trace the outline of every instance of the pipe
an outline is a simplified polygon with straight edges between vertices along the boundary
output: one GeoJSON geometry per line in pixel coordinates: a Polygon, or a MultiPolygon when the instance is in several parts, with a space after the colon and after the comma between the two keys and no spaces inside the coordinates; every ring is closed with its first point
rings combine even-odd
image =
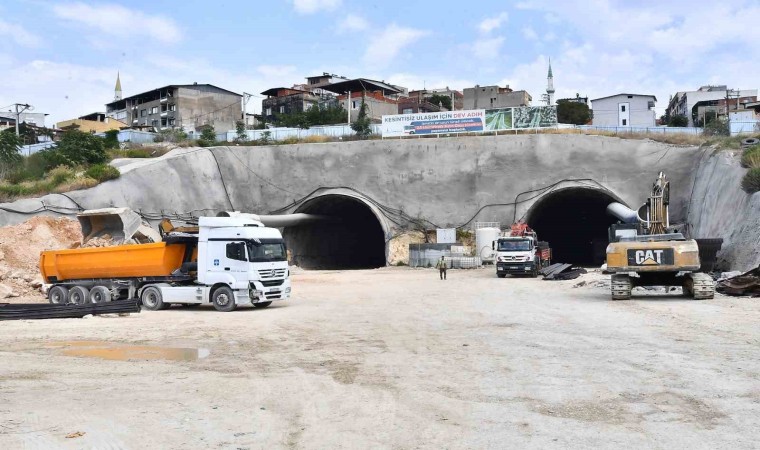
{"type": "Polygon", "coordinates": [[[258,221],[269,227],[285,227],[302,225],[319,221],[336,220],[335,218],[327,216],[301,213],[278,215],[259,215],[234,211],[223,211],[217,214],[217,217],[243,217],[258,221]]]}
{"type": "Polygon", "coordinates": [[[619,219],[625,223],[630,223],[632,224],[641,222],[637,212],[618,202],[613,202],[608,205],[606,209],[607,213],[619,219]]]}

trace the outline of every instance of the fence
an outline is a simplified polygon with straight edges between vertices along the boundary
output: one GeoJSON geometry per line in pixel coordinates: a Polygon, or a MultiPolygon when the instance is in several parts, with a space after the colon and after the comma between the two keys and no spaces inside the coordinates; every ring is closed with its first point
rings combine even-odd
{"type": "Polygon", "coordinates": [[[480,258],[467,255],[460,251],[452,251],[452,247],[458,247],[454,244],[409,244],[409,267],[435,267],[442,255],[444,256],[448,267],[454,269],[471,269],[481,267],[481,263],[480,258]]]}
{"type": "Polygon", "coordinates": [[[54,142],[41,142],[43,143],[32,144],[21,146],[19,153],[23,156],[29,156],[40,151],[44,149],[50,148],[55,146],[57,144],[54,142]]]}
{"type": "MultiPolygon", "coordinates": [[[[294,128],[271,128],[263,130],[247,130],[246,134],[249,141],[258,140],[262,139],[264,133],[269,132],[268,138],[272,140],[281,140],[289,138],[297,138],[299,139],[311,136],[341,137],[354,135],[355,131],[351,129],[350,125],[344,124],[342,125],[317,126],[306,129],[294,128]]],[[[224,140],[228,142],[234,141],[237,137],[237,131],[228,131],[217,136],[218,141],[224,140]]],[[[372,133],[379,134],[381,130],[379,124],[371,124],[372,133]]]]}
{"type": "Polygon", "coordinates": [[[636,134],[640,133],[653,134],[677,134],[700,135],[703,133],[703,128],[695,127],[621,127],[615,127],[588,125],[565,125],[563,124],[558,127],[561,129],[575,129],[579,131],[579,133],[585,131],[600,131],[615,134],[636,134]]]}

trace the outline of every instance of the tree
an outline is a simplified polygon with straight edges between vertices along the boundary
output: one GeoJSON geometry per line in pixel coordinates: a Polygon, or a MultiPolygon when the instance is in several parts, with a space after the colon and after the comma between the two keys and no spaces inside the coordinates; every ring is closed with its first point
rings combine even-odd
{"type": "Polygon", "coordinates": [[[118,149],[119,147],[118,134],[119,136],[119,130],[109,130],[105,132],[104,144],[106,149],[118,149]]]}
{"type": "Polygon", "coordinates": [[[21,141],[15,134],[14,130],[10,129],[7,129],[0,132],[0,165],[3,171],[4,172],[17,166],[21,162],[22,158],[20,154],[21,141]]]}
{"type": "Polygon", "coordinates": [[[677,114],[678,115],[671,116],[667,119],[670,119],[666,123],[668,126],[673,127],[687,127],[688,125],[688,119],[685,115],[677,114]]]}
{"type": "Polygon", "coordinates": [[[446,108],[450,111],[452,110],[452,102],[451,97],[444,95],[439,94],[435,94],[426,99],[426,100],[431,103],[437,106],[437,105],[442,104],[442,106],[446,108]]]}
{"type": "Polygon", "coordinates": [[[245,124],[242,120],[239,120],[235,122],[236,128],[236,134],[237,132],[236,141],[239,142],[246,142],[248,139],[245,124]]]}
{"type": "Polygon", "coordinates": [[[346,110],[339,104],[330,103],[326,105],[318,105],[314,104],[305,112],[306,119],[311,126],[326,125],[345,123],[347,115],[346,110]]]}
{"type": "Polygon", "coordinates": [[[371,133],[371,121],[367,114],[368,107],[364,100],[364,97],[362,97],[362,101],[359,113],[357,118],[355,122],[351,124],[351,128],[355,131],[357,136],[362,139],[366,139],[371,133]]]}
{"type": "Polygon", "coordinates": [[[211,124],[202,126],[200,138],[198,140],[198,145],[201,147],[208,147],[213,146],[216,142],[216,135],[214,127],[211,124]]]}
{"type": "Polygon", "coordinates": [[[559,123],[567,124],[584,125],[588,123],[591,119],[591,112],[587,104],[563,99],[557,101],[557,119],[559,123]]]}
{"type": "Polygon", "coordinates": [[[43,150],[45,159],[47,163],[48,168],[64,165],[72,167],[80,165],[88,165],[105,163],[108,159],[104,143],[104,139],[87,132],[80,131],[76,129],[72,129],[65,132],[60,140],[54,148],[43,150]]]}

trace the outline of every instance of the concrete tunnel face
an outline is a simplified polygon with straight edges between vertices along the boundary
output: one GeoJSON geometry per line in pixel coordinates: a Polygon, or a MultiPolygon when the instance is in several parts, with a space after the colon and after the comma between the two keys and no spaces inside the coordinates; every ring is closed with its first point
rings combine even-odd
{"type": "Polygon", "coordinates": [[[537,232],[539,240],[548,242],[553,251],[552,262],[567,263],[584,266],[598,266],[604,263],[606,255],[605,250],[609,242],[608,227],[618,221],[606,213],[606,207],[610,202],[621,201],[605,190],[578,187],[558,190],[544,196],[533,205],[527,214],[526,223],[537,232]]]}
{"type": "Polygon", "coordinates": [[[293,263],[305,269],[366,269],[386,266],[385,235],[379,219],[365,202],[351,196],[329,194],[309,200],[294,212],[328,216],[335,219],[323,222],[316,222],[284,228],[283,236],[291,253],[293,263]]]}

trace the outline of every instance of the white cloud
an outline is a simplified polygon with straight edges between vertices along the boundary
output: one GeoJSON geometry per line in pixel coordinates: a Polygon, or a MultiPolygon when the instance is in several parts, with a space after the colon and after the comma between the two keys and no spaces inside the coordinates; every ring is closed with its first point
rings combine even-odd
{"type": "Polygon", "coordinates": [[[478,28],[482,33],[489,33],[494,30],[498,28],[507,21],[508,15],[505,11],[493,17],[489,17],[483,20],[479,23],[478,28]]]}
{"type": "Polygon", "coordinates": [[[480,59],[494,59],[498,57],[505,38],[500,36],[498,37],[477,40],[473,45],[472,50],[474,56],[480,59]]]}
{"type": "Polygon", "coordinates": [[[429,34],[427,31],[391,24],[378,34],[372,37],[366,50],[364,56],[364,60],[365,64],[371,67],[384,67],[391,63],[397,56],[401,50],[423,37],[429,34]]]}
{"type": "Polygon", "coordinates": [[[524,26],[521,31],[523,36],[526,40],[533,41],[537,41],[538,39],[538,35],[534,29],[532,27],[528,26],[524,26]]]}
{"type": "Polygon", "coordinates": [[[41,39],[37,36],[27,31],[23,26],[5,21],[0,18],[0,36],[6,37],[18,45],[26,47],[37,47],[41,45],[41,39]]]}
{"type": "Polygon", "coordinates": [[[294,9],[300,14],[311,14],[321,10],[334,10],[341,4],[341,0],[293,0],[294,9]]]}
{"type": "Polygon", "coordinates": [[[370,24],[367,20],[360,16],[353,14],[349,14],[339,22],[338,25],[338,32],[349,32],[362,31],[368,28],[370,24]]]}
{"type": "Polygon", "coordinates": [[[114,4],[104,4],[90,5],[80,2],[64,4],[55,4],[52,9],[57,17],[82,25],[109,36],[126,37],[138,35],[142,37],[150,37],[165,43],[174,43],[180,41],[182,34],[177,24],[171,19],[156,15],[151,15],[114,4]]]}

